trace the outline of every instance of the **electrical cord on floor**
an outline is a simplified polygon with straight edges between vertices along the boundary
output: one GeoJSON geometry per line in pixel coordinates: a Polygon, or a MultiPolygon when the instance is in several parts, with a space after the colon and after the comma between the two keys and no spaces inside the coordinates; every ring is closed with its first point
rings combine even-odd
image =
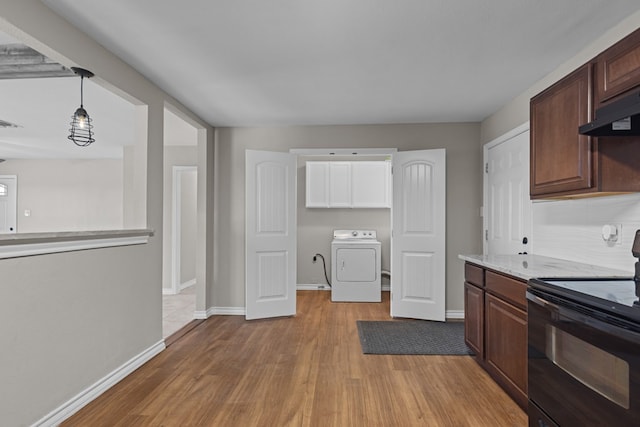
{"type": "Polygon", "coordinates": [[[328,277],[326,267],[325,259],[323,256],[323,255],[317,253],[317,254],[314,255],[313,260],[315,262],[317,261],[316,257],[320,257],[322,259],[323,265],[324,275],[328,285],[331,287],[331,283],[328,277]]]}

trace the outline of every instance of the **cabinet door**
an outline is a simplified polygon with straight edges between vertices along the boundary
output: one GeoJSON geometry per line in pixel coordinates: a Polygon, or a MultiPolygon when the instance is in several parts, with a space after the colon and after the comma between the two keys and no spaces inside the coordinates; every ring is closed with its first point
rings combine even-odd
{"type": "Polygon", "coordinates": [[[639,86],[640,86],[640,29],[634,32],[602,53],[596,59],[596,67],[595,71],[596,75],[595,107],[599,108],[605,103],[613,98],[639,86]]]}
{"type": "Polygon", "coordinates": [[[325,208],[329,206],[329,162],[311,161],[306,163],[306,207],[320,207],[325,208]]]}
{"type": "Polygon", "coordinates": [[[557,193],[578,192],[589,190],[595,184],[592,174],[591,137],[578,134],[578,127],[590,121],[591,117],[591,85],[592,65],[587,64],[533,98],[530,105],[531,123],[531,165],[530,194],[533,199],[557,193]]]}
{"type": "Polygon", "coordinates": [[[354,162],[351,164],[352,172],[352,199],[354,208],[379,208],[390,207],[390,166],[389,162],[383,161],[363,161],[361,162],[354,162]]]}
{"type": "Polygon", "coordinates": [[[351,166],[350,162],[329,162],[329,207],[352,207],[351,194],[351,166]]]}
{"type": "Polygon", "coordinates": [[[527,404],[527,317],[525,312],[499,299],[487,292],[485,296],[485,355],[487,371],[492,375],[521,407],[525,408],[527,404]]]}
{"type": "Polygon", "coordinates": [[[481,289],[465,281],[464,287],[465,321],[465,343],[475,352],[478,359],[484,359],[484,291],[481,289]]]}

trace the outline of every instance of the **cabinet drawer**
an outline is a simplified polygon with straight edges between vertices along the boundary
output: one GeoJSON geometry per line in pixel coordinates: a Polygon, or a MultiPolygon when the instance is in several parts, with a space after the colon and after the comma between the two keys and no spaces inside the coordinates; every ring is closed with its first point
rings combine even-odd
{"type": "Polygon", "coordinates": [[[484,270],[483,268],[467,262],[465,265],[465,280],[468,282],[480,287],[485,287],[484,274],[484,270]]]}
{"type": "Polygon", "coordinates": [[[486,271],[486,290],[494,294],[522,309],[526,309],[526,282],[509,277],[490,271],[486,271]]]}

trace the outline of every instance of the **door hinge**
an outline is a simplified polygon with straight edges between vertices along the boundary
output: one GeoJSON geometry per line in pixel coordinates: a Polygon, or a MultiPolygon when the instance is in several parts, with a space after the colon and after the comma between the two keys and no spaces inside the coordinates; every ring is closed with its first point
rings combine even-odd
{"type": "Polygon", "coordinates": [[[486,241],[490,240],[488,238],[488,229],[486,229],[485,232],[485,239],[486,241]]]}
{"type": "Polygon", "coordinates": [[[485,173],[488,173],[489,171],[489,167],[488,163],[489,162],[485,163],[485,173]]]}

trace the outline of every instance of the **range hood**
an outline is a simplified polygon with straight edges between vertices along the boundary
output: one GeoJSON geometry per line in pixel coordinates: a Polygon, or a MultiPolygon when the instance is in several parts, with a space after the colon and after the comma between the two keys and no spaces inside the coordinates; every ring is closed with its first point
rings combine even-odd
{"type": "Polygon", "coordinates": [[[600,108],[595,111],[595,119],[591,122],[579,127],[579,133],[591,136],[640,136],[640,91],[637,91],[619,100],[600,108]]]}

